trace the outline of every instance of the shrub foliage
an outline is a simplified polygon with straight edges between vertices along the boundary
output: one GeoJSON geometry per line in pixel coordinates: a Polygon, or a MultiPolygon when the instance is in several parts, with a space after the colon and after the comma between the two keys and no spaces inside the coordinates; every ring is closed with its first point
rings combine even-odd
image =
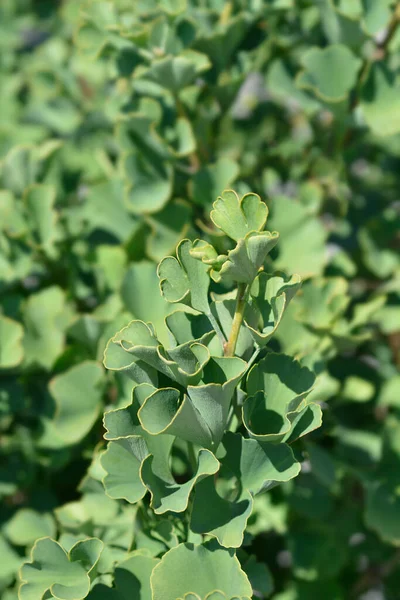
{"type": "Polygon", "coordinates": [[[400,5],[395,1],[289,0],[2,0],[0,4],[0,592],[5,600],[132,600],[218,600],[255,597],[279,600],[341,600],[379,597],[398,600],[400,584],[400,405],[399,114],[400,5]]]}

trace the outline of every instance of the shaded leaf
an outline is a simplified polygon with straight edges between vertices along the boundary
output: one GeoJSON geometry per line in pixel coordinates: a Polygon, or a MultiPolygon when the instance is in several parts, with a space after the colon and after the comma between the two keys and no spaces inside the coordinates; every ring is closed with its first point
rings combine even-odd
{"type": "Polygon", "coordinates": [[[48,385],[56,404],[56,409],[53,422],[57,435],[61,437],[66,446],[77,443],[89,432],[99,415],[102,404],[102,391],[103,370],[98,362],[87,361],[73,367],[64,373],[53,378],[48,385]]]}
{"type": "Polygon", "coordinates": [[[142,464],[141,471],[141,477],[146,486],[150,490],[151,496],[151,505],[156,514],[162,514],[169,511],[176,512],[182,512],[187,509],[190,495],[194,487],[198,485],[206,477],[215,473],[219,467],[219,463],[212,453],[207,450],[203,449],[199,451],[197,468],[192,478],[180,485],[173,481],[166,481],[156,475],[152,470],[153,456],[147,457],[142,464]]]}

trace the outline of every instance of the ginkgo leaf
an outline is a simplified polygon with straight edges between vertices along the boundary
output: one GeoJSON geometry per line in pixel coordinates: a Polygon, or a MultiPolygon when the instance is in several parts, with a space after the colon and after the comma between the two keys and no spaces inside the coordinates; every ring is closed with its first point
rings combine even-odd
{"type": "Polygon", "coordinates": [[[232,190],[225,190],[219,198],[214,202],[212,211],[210,216],[215,225],[227,235],[237,242],[243,238],[249,233],[255,231],[262,231],[265,225],[268,214],[268,209],[257,194],[250,193],[245,195],[240,199],[238,195],[232,190]]]}
{"type": "Polygon", "coordinates": [[[104,545],[98,538],[90,538],[76,543],[68,553],[56,542],[48,538],[40,538],[34,545],[31,555],[31,561],[24,564],[20,572],[22,583],[19,593],[21,600],[36,600],[44,596],[48,592],[61,600],[79,600],[86,597],[90,588],[90,579],[89,575],[99,559],[104,545]]]}
{"type": "Polygon", "coordinates": [[[176,600],[183,597],[189,593],[203,599],[207,598],[210,593],[218,590],[229,598],[239,598],[243,600],[251,597],[252,593],[251,587],[247,577],[241,568],[238,560],[233,552],[221,547],[213,541],[201,545],[197,545],[189,543],[180,545],[166,553],[160,562],[154,569],[151,576],[151,586],[154,600],[176,600]],[[182,570],[182,565],[186,566],[182,570]]]}
{"type": "Polygon", "coordinates": [[[279,238],[278,232],[272,232],[264,231],[260,233],[250,232],[244,238],[240,239],[236,247],[232,250],[228,252],[227,258],[218,271],[212,270],[211,275],[216,282],[225,282],[230,283],[234,282],[243,283],[252,283],[263,264],[268,254],[278,242],[279,238]]]}
{"type": "Polygon", "coordinates": [[[207,273],[208,267],[191,256],[190,251],[193,243],[188,240],[184,240],[178,245],[176,253],[178,258],[170,257],[164,258],[160,263],[158,269],[158,276],[160,280],[160,288],[163,295],[168,302],[183,302],[189,304],[195,309],[205,313],[209,312],[208,296],[209,278],[207,273]]]}
{"type": "Polygon", "coordinates": [[[4,369],[16,366],[22,361],[24,352],[22,342],[24,331],[21,325],[17,322],[9,318],[0,315],[0,368],[4,369]]]}

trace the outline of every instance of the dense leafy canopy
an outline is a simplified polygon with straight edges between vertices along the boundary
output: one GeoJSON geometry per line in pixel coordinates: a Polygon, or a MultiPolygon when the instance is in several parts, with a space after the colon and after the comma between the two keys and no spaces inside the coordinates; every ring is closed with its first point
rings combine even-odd
{"type": "Polygon", "coordinates": [[[6,600],[78,599],[105,600],[220,600],[260,598],[279,600],[398,598],[400,586],[400,478],[400,307],[399,213],[400,102],[399,85],[400,7],[396,0],[230,0],[0,0],[0,595],[6,600]]]}

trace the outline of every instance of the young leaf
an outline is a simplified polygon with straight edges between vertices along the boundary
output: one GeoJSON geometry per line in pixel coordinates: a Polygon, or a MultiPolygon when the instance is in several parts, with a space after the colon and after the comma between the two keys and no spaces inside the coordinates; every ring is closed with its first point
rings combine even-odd
{"type": "Polygon", "coordinates": [[[210,216],[215,225],[231,238],[237,242],[246,236],[250,232],[263,230],[268,216],[268,207],[263,203],[258,195],[250,193],[245,195],[240,199],[238,195],[232,190],[225,190],[219,198],[214,203],[210,216]]]}
{"type": "Polygon", "coordinates": [[[272,232],[264,231],[260,233],[250,232],[244,238],[239,240],[237,245],[233,250],[229,251],[227,259],[222,265],[219,271],[212,271],[213,280],[217,282],[221,281],[227,283],[232,284],[233,282],[249,284],[253,282],[260,268],[262,267],[266,257],[279,240],[279,236],[278,232],[272,232]]]}
{"type": "Polygon", "coordinates": [[[191,305],[194,309],[204,313],[209,313],[208,293],[209,283],[208,270],[207,266],[193,258],[190,253],[193,244],[188,240],[184,240],[178,245],[176,253],[178,258],[170,257],[164,258],[160,263],[158,269],[158,276],[160,280],[160,285],[161,293],[167,301],[172,303],[181,302],[191,305]]]}

